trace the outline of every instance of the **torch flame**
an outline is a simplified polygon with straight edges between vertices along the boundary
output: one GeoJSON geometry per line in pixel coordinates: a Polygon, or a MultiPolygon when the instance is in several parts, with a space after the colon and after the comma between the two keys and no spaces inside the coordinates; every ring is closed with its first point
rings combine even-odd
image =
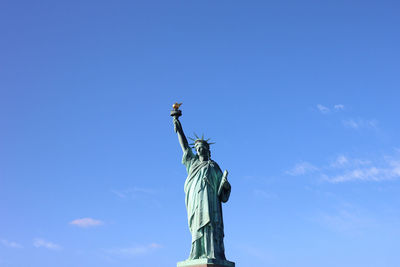
{"type": "Polygon", "coordinates": [[[182,104],[182,103],[177,104],[179,103],[174,103],[172,106],[174,110],[178,110],[179,108],[182,104]]]}

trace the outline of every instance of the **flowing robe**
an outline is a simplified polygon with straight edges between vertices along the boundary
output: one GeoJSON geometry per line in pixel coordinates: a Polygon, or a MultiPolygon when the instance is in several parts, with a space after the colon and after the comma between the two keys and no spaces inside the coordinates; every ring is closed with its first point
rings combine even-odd
{"type": "Polygon", "coordinates": [[[189,228],[192,236],[192,245],[189,260],[194,259],[202,258],[225,259],[223,240],[224,235],[221,202],[226,202],[230,194],[230,185],[227,190],[224,186],[219,196],[217,191],[221,185],[222,176],[223,174],[217,163],[211,160],[201,162],[197,155],[194,155],[191,149],[187,149],[183,156],[182,162],[186,167],[188,175],[184,185],[185,197],[185,202],[187,210],[189,228]]]}

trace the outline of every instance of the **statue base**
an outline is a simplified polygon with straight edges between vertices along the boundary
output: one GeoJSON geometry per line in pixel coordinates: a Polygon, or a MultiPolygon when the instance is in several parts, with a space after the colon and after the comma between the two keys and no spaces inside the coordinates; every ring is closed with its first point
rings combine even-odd
{"type": "Polygon", "coordinates": [[[204,258],[206,259],[185,260],[187,261],[178,262],[177,265],[177,267],[235,267],[235,264],[236,263],[225,260],[212,259],[208,259],[204,258]]]}

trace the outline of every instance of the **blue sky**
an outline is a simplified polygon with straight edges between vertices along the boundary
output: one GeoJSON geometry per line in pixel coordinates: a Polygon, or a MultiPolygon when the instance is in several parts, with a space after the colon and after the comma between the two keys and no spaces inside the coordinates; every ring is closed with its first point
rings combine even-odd
{"type": "Polygon", "coordinates": [[[187,227],[183,185],[186,175],[177,138],[169,114],[173,102],[183,102],[181,122],[187,135],[202,134],[216,142],[212,147],[212,158],[229,171],[232,190],[230,201],[224,207],[226,256],[239,266],[370,267],[399,266],[400,226],[400,127],[398,122],[400,89],[400,7],[397,1],[41,1],[5,1],[0,2],[0,200],[0,266],[12,267],[29,266],[110,266],[165,267],[187,258],[190,247],[190,234],[187,227]]]}

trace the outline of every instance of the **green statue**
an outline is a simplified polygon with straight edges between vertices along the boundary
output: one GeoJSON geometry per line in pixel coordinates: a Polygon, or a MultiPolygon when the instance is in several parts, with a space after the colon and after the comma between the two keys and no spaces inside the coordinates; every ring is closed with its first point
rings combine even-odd
{"type": "Polygon", "coordinates": [[[223,242],[224,232],[222,210],[221,202],[227,202],[229,198],[231,190],[231,186],[227,179],[228,171],[222,172],[218,164],[211,159],[210,145],[209,140],[204,140],[204,136],[201,138],[192,139],[195,143],[189,144],[183,131],[179,117],[182,113],[179,109],[180,104],[175,103],[171,112],[173,119],[174,129],[177,134],[183,153],[182,162],[185,166],[188,174],[184,186],[188,223],[192,238],[192,242],[190,255],[187,261],[178,264],[178,266],[189,266],[186,264],[196,261],[200,263],[207,263],[209,267],[214,264],[218,264],[218,266],[234,266],[234,263],[226,261],[223,242]],[[192,153],[191,144],[196,151],[196,155],[192,153]]]}

